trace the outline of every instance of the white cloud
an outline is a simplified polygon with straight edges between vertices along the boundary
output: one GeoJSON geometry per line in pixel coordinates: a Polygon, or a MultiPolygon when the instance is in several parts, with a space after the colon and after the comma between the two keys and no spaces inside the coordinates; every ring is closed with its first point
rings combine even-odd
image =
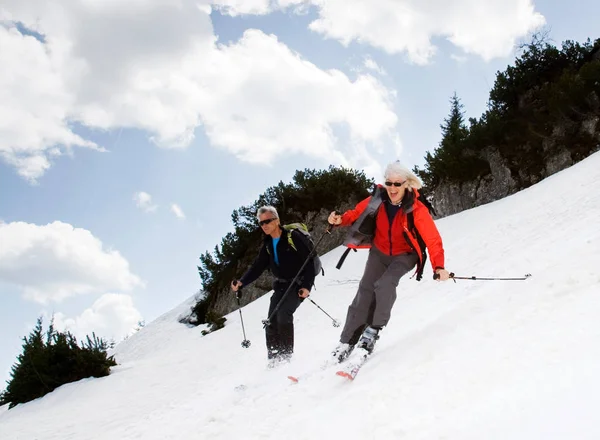
{"type": "Polygon", "coordinates": [[[382,75],[386,75],[386,74],[385,70],[378,65],[371,57],[366,57],[364,61],[364,66],[366,69],[374,71],[382,75]]]}
{"type": "Polygon", "coordinates": [[[19,286],[26,298],[41,303],[52,301],[60,301],[74,295],[105,292],[111,290],[128,291],[145,284],[137,276],[131,273],[128,262],[118,251],[104,248],[102,242],[86,229],[76,228],[66,223],[57,221],[43,226],[21,222],[0,223],[0,281],[19,286]]]}
{"type": "Polygon", "coordinates": [[[329,38],[335,39],[346,45],[353,41],[364,43],[377,47],[389,53],[406,53],[411,61],[417,64],[426,64],[437,50],[431,41],[433,37],[444,37],[467,53],[472,53],[480,56],[485,60],[509,55],[517,39],[545,24],[544,16],[535,11],[531,0],[488,0],[484,2],[474,2],[470,0],[458,0],[450,2],[443,0],[436,0],[425,2],[413,0],[383,0],[376,2],[365,2],[361,0],[311,0],[319,9],[319,18],[310,24],[311,29],[329,38]]]}
{"type": "MultiPolygon", "coordinates": [[[[173,148],[187,147],[193,140],[195,129],[203,127],[212,145],[226,149],[245,161],[268,164],[281,155],[299,153],[342,163],[368,144],[384,142],[394,134],[396,119],[390,100],[392,93],[371,76],[365,74],[352,81],[339,70],[324,71],[303,59],[274,38],[256,30],[248,30],[239,41],[228,45],[217,45],[206,6],[209,2],[153,0],[137,0],[133,2],[70,0],[59,4],[38,0],[4,0],[0,19],[5,23],[18,22],[42,35],[43,40],[19,33],[15,26],[0,27],[0,64],[5,67],[0,72],[0,157],[17,168],[22,175],[33,180],[40,177],[51,165],[51,159],[75,147],[98,148],[95,144],[76,135],[72,128],[78,124],[94,129],[109,130],[125,126],[146,130],[157,145],[173,148]],[[339,138],[339,129],[348,131],[353,147],[349,152],[339,138]]],[[[245,1],[224,0],[217,2],[241,13],[266,13],[264,1],[245,1]]],[[[291,0],[280,7],[297,3],[291,0]]]]}
{"type": "Polygon", "coordinates": [[[152,199],[151,195],[143,191],[141,191],[134,194],[133,199],[135,202],[137,207],[141,209],[146,212],[155,212],[158,206],[152,203],[152,199]]]}
{"type": "Polygon", "coordinates": [[[0,59],[2,67],[0,71],[0,157],[16,168],[21,176],[32,182],[41,176],[51,165],[51,159],[67,152],[73,147],[100,149],[97,145],[74,134],[68,126],[75,97],[68,90],[67,83],[81,72],[82,67],[64,57],[64,48],[60,47],[60,43],[48,42],[48,52],[44,46],[32,36],[23,36],[13,27],[4,27],[0,24],[0,59]]]}
{"type": "MultiPolygon", "coordinates": [[[[354,41],[371,45],[392,54],[406,53],[410,61],[417,64],[427,64],[437,49],[431,42],[434,37],[446,38],[465,52],[475,54],[486,60],[508,56],[517,40],[545,24],[545,18],[535,10],[532,0],[488,0],[484,1],[458,0],[450,2],[443,0],[420,1],[416,0],[381,0],[370,2],[362,0],[280,0],[270,2],[269,11],[295,6],[311,5],[317,8],[319,17],[308,25],[312,30],[347,45],[354,41]]],[[[230,7],[223,10],[233,15],[245,13],[264,13],[269,0],[257,1],[253,8],[241,7],[241,0],[220,0],[230,7]]]]}
{"type": "Polygon", "coordinates": [[[132,297],[126,294],[106,293],[94,302],[92,306],[86,309],[78,316],[71,318],[60,312],[54,313],[54,324],[56,329],[60,331],[70,331],[81,342],[87,334],[91,337],[93,332],[99,337],[106,339],[113,339],[118,342],[132,333],[137,326],[138,322],[142,320],[142,316],[135,306],[132,297]]]}
{"type": "Polygon", "coordinates": [[[175,215],[177,218],[184,219],[186,217],[182,210],[180,206],[176,204],[172,204],[171,206],[171,210],[175,215]]]}
{"type": "Polygon", "coordinates": [[[352,82],[345,74],[336,70],[324,71],[292,52],[273,36],[268,36],[257,30],[245,31],[241,40],[214,53],[214,71],[209,74],[213,92],[198,103],[203,109],[205,128],[212,142],[232,152],[244,161],[268,164],[279,156],[301,153],[326,160],[345,162],[345,157],[368,142],[387,141],[393,132],[398,119],[391,109],[393,93],[386,89],[371,75],[362,75],[352,82]],[[343,152],[335,132],[336,128],[348,129],[351,149],[343,152]]]}
{"type": "Polygon", "coordinates": [[[316,3],[315,1],[307,0],[211,0],[206,0],[211,2],[213,8],[224,14],[234,16],[250,14],[255,15],[265,15],[277,10],[283,10],[293,6],[294,13],[301,14],[305,14],[312,3],[316,3]]]}

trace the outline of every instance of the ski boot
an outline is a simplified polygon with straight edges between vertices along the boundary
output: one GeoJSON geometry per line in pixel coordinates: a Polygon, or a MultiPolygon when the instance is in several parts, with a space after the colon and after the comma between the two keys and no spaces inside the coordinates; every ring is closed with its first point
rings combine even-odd
{"type": "Polygon", "coordinates": [[[283,365],[291,363],[292,355],[291,353],[282,353],[274,356],[268,359],[267,369],[271,369],[276,368],[283,365]]]}
{"type": "Polygon", "coordinates": [[[337,359],[338,362],[340,363],[346,360],[353,350],[355,346],[347,343],[340,343],[332,352],[332,356],[337,359]]]}
{"type": "Polygon", "coordinates": [[[364,331],[357,344],[357,348],[363,349],[369,354],[371,354],[374,348],[376,342],[379,338],[379,329],[368,326],[364,331]]]}

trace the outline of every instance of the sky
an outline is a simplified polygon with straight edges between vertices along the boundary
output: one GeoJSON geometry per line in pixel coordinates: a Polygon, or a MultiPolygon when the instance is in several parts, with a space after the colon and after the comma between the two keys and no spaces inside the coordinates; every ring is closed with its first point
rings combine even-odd
{"type": "Polygon", "coordinates": [[[4,382],[26,336],[40,315],[80,337],[91,333],[120,342],[142,320],[148,323],[202,288],[196,268],[201,254],[212,251],[232,228],[231,213],[238,207],[252,203],[268,186],[290,181],[296,169],[324,169],[332,165],[350,166],[378,179],[387,162],[399,159],[409,166],[422,165],[425,152],[434,150],[440,138],[440,125],[449,112],[451,95],[457,92],[468,118],[481,116],[496,74],[514,61],[518,44],[529,40],[531,33],[546,29],[552,42],[595,40],[600,3],[584,0],[574,4],[555,1],[505,0],[443,2],[331,0],[179,0],[136,0],[131,2],[72,0],[61,2],[6,0],[0,1],[0,173],[0,365],[0,381],[4,382]]]}
{"type": "MultiPolygon", "coordinates": [[[[202,336],[205,326],[190,327],[179,324],[178,318],[189,313],[192,295],[111,350],[118,364],[107,377],[86,379],[60,387],[45,396],[10,409],[0,406],[0,432],[3,440],[126,439],[168,440],[190,437],[206,439],[317,439],[506,440],[599,439],[600,431],[597,416],[600,399],[599,289],[600,231],[596,226],[600,210],[600,191],[584,191],[600,179],[600,152],[512,196],[437,221],[447,258],[447,266],[459,276],[527,278],[513,281],[435,281],[428,275],[419,282],[408,277],[401,278],[390,322],[381,332],[374,351],[352,382],[334,373],[350,368],[358,360],[352,356],[342,365],[330,362],[342,329],[307,300],[295,312],[295,349],[291,363],[269,370],[261,320],[267,316],[269,294],[228,315],[224,329],[202,336]],[[243,349],[240,311],[250,346],[243,349]],[[300,378],[296,384],[287,379],[288,374],[300,378]]],[[[309,298],[342,324],[359,283],[368,252],[351,253],[340,271],[334,268],[344,248],[340,246],[322,257],[326,275],[316,278],[318,288],[309,298]]]]}

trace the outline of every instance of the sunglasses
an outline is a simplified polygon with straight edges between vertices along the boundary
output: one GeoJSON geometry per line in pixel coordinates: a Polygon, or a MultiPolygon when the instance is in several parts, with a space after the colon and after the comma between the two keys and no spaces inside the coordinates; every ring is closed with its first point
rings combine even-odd
{"type": "Polygon", "coordinates": [[[402,182],[395,182],[387,181],[386,180],[385,185],[389,187],[390,186],[400,187],[406,183],[406,181],[402,182]]]}
{"type": "Polygon", "coordinates": [[[258,222],[260,226],[267,225],[265,224],[269,224],[273,221],[277,219],[275,218],[270,218],[258,222]]]}

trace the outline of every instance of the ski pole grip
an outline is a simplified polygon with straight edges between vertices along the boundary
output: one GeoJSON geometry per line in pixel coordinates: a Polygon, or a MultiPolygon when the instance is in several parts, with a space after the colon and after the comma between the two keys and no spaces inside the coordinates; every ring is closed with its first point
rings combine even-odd
{"type": "MultiPolygon", "coordinates": [[[[242,296],[242,286],[241,286],[237,289],[238,290],[234,292],[237,300],[238,300],[238,304],[242,296]]],[[[234,279],[236,286],[239,282],[239,280],[237,278],[235,281],[234,279]]]]}
{"type": "MultiPolygon", "coordinates": [[[[330,223],[327,220],[328,227],[327,225],[326,232],[329,233],[338,225],[334,225],[330,223]]],[[[334,211],[335,215],[341,215],[343,214],[339,211],[336,210],[334,211]]]]}
{"type": "MultiPolygon", "coordinates": [[[[440,277],[441,276],[437,273],[434,273],[433,278],[435,280],[439,279],[440,277]]],[[[454,278],[455,274],[452,272],[449,273],[449,278],[454,278]]]]}

